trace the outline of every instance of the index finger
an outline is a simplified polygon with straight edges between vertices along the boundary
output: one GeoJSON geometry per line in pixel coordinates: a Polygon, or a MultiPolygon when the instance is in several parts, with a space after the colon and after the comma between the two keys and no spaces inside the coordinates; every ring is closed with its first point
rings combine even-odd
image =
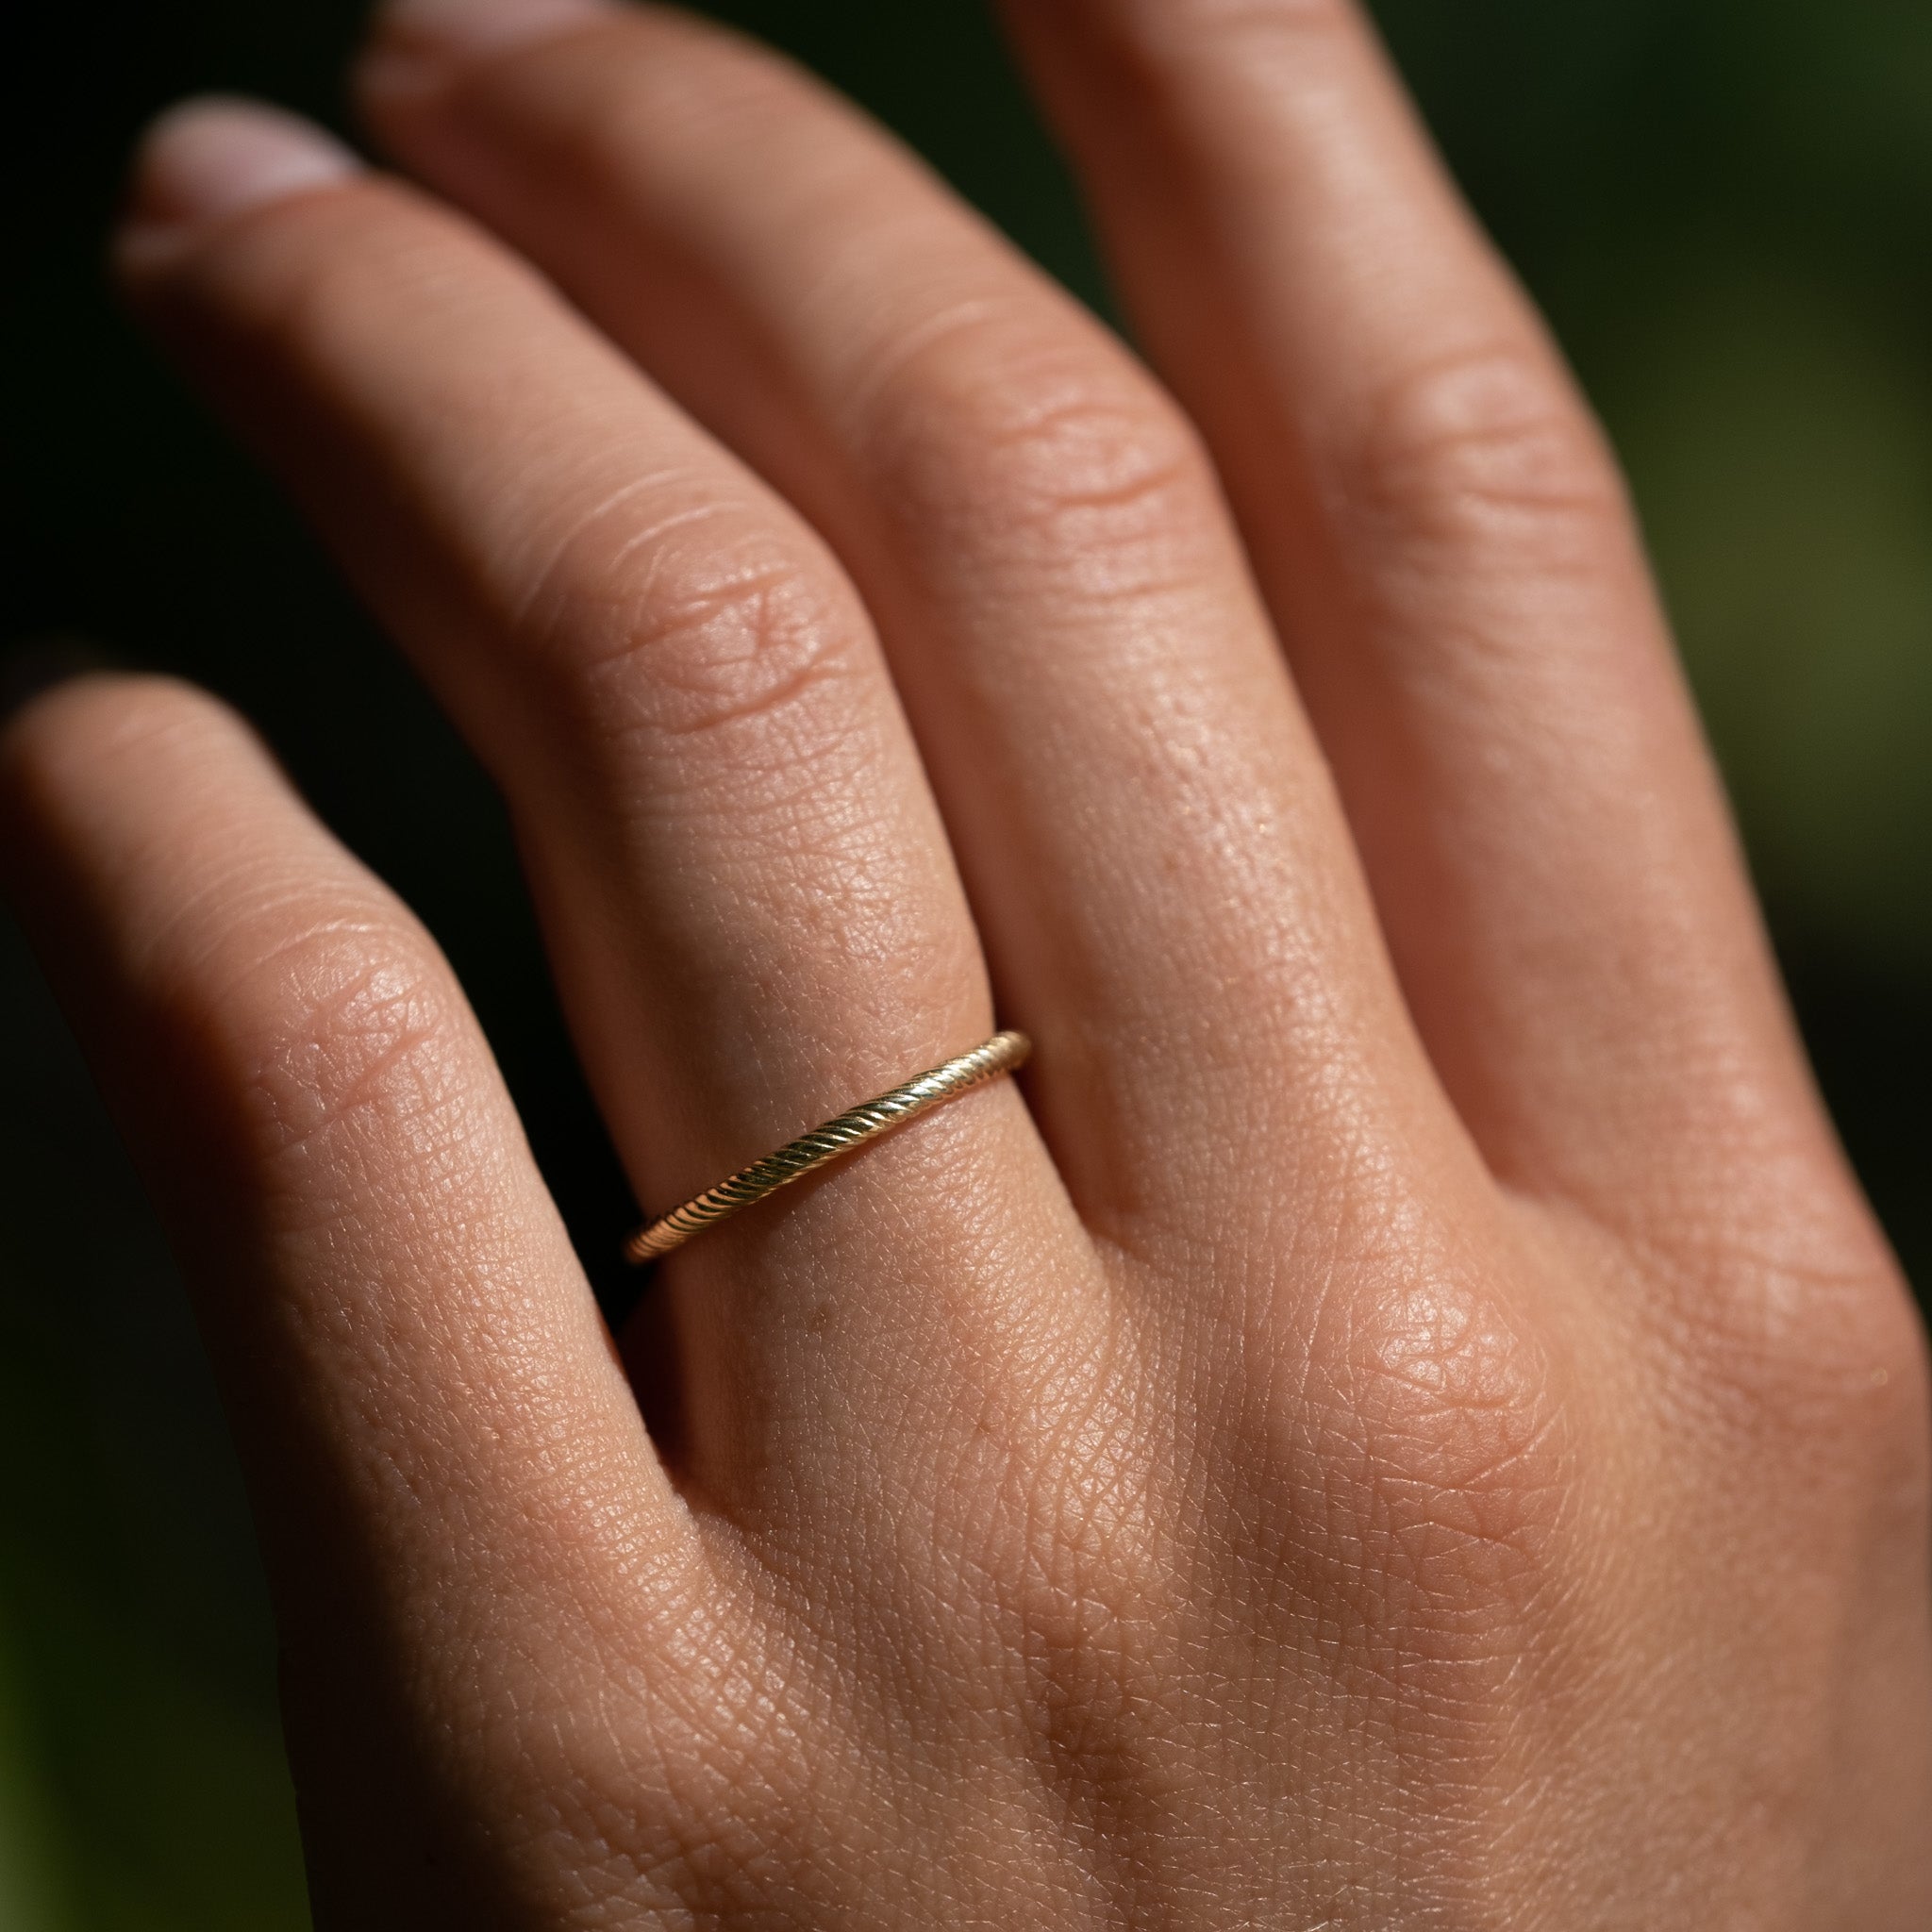
{"type": "Polygon", "coordinates": [[[427,1832],[415,1781],[481,1816],[532,1784],[533,1740],[567,1725],[572,1674],[667,1654],[709,1592],[696,1527],[661,1470],[475,1019],[429,936],[309,816],[240,721],[205,696],[158,680],[92,677],[39,697],[0,736],[0,867],[181,1252],[248,1479],[282,1634],[291,1751],[310,1802],[348,1812],[366,1852],[427,1832]],[[430,1764],[402,1767],[379,1739],[436,1739],[430,1764]]]}

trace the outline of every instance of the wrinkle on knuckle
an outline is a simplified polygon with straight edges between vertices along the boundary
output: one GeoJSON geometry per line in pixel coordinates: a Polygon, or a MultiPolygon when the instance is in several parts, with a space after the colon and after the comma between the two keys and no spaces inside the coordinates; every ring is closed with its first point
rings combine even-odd
{"type": "Polygon", "coordinates": [[[1110,580],[1141,576],[1206,531],[1217,500],[1210,469],[1198,437],[1169,404],[1091,343],[1049,341],[996,307],[973,314],[896,363],[874,402],[875,460],[889,500],[939,541],[1009,551],[1018,544],[1036,557],[1110,580]]]}
{"type": "Polygon", "coordinates": [[[1458,351],[1402,373],[1374,394],[1359,416],[1336,431],[1323,465],[1337,524],[1370,542],[1459,560],[1493,550],[1515,567],[1567,574],[1597,569],[1626,511],[1618,474],[1578,399],[1542,353],[1525,346],[1491,346],[1458,351]]]}
{"type": "Polygon", "coordinates": [[[558,688],[573,722],[597,741],[727,736],[747,741],[776,732],[790,756],[840,733],[848,723],[864,672],[864,622],[823,561],[740,510],[704,506],[625,531],[622,519],[600,519],[577,528],[559,547],[515,619],[541,679],[558,688]]]}
{"type": "Polygon", "coordinates": [[[1341,1539],[1370,1624],[1409,1644],[1442,1641],[1456,1656],[1465,1641],[1493,1642],[1499,1628],[1530,1620],[1547,1594],[1554,1547],[1572,1507],[1575,1471],[1570,1429],[1546,1352],[1505,1291],[1446,1272],[1391,1286],[1346,1314],[1337,1359],[1328,1365],[1330,1417],[1329,1534],[1341,1539]]]}
{"type": "Polygon", "coordinates": [[[406,1141],[425,1157],[452,1116],[468,1111],[458,997],[426,941],[405,936],[385,923],[341,916],[307,921],[230,976],[206,1024],[226,1035],[252,1141],[271,1165],[286,1165],[326,1142],[369,1139],[387,1144],[406,1141]]]}
{"type": "Polygon", "coordinates": [[[1527,1481],[1541,1489],[1548,1471],[1543,1454],[1553,1424],[1541,1395],[1541,1377],[1525,1371],[1524,1341],[1487,1305],[1462,1294],[1422,1291],[1404,1297],[1401,1308],[1382,1311],[1355,1367],[1364,1410],[1379,1426],[1385,1490],[1409,1488],[1427,1498],[1457,1497],[1472,1504],[1471,1533],[1490,1535],[1486,1506],[1492,1499],[1505,1507],[1494,1532],[1511,1534],[1520,1521],[1519,1504],[1527,1481]]]}

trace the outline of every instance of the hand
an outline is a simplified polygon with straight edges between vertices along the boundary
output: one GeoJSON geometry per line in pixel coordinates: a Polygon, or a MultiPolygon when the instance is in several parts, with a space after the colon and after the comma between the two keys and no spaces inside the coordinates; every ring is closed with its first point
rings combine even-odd
{"type": "Polygon", "coordinates": [[[1932,1550],[1923,1338],[1810,1091],[1610,463],[1540,327],[1454,201],[1360,21],[1338,0],[1014,0],[1012,27],[1083,173],[1158,380],[873,129],[772,58],[685,19],[571,0],[392,7],[361,75],[373,125],[436,200],[263,109],[205,105],[156,133],[119,255],[135,297],[294,488],[508,794],[582,1055],[641,1201],[654,1211],[994,1029],[1027,1029],[1036,1060],[672,1256],[629,1355],[677,1396],[648,1433],[463,997],[425,933],[313,821],[232,716],[165,681],[86,678],[32,703],[4,740],[5,870],[186,1255],[253,1489],[285,1641],[288,1720],[322,1928],[795,1927],[1919,1928],[1932,1922],[1932,1550]]]}

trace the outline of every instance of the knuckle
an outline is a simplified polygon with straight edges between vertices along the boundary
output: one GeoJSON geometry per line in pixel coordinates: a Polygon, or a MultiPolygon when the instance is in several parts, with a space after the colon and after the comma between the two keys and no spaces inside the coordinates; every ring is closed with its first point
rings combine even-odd
{"type": "Polygon", "coordinates": [[[1459,1585],[1466,1553],[1519,1552],[1550,1527],[1567,1484],[1561,1419],[1551,1394],[1551,1375],[1541,1350],[1493,1291],[1465,1282],[1417,1281],[1385,1296],[1358,1319],[1347,1361],[1352,1408],[1364,1429],[1374,1509],[1385,1535],[1412,1559],[1407,1567],[1425,1588],[1440,1566],[1459,1585]]]}
{"type": "MultiPolygon", "coordinates": [[[[486,575],[481,593],[516,662],[559,707],[576,743],[657,732],[673,735],[741,724],[748,730],[812,709],[794,703],[863,665],[868,630],[856,598],[830,558],[804,526],[734,479],[686,462],[652,467],[646,452],[642,470],[609,489],[608,474],[558,477],[552,521],[530,535],[530,553],[486,575]]],[[[300,203],[260,233],[252,228],[232,244],[250,258],[224,268],[231,283],[244,285],[245,325],[296,363],[337,361],[341,342],[366,338],[372,316],[406,309],[454,313],[475,305],[475,264],[470,244],[359,191],[319,207],[300,203]],[[329,231],[351,225],[354,246],[332,246],[329,231]]]]}
{"type": "Polygon", "coordinates": [[[896,363],[880,386],[876,419],[884,425],[874,459],[908,524],[944,543],[1022,550],[1047,568],[1079,570],[1098,583],[1123,587],[1170,567],[1177,547],[1210,531],[1217,502],[1210,466],[1196,433],[1149,383],[1091,342],[1039,331],[996,311],[972,314],[896,363]]]}
{"type": "MultiPolygon", "coordinates": [[[[1438,1666],[1453,1674],[1498,1655],[1498,1640],[1531,1644],[1565,1574],[1569,1527],[1575,1506],[1578,1462],[1571,1415],[1562,1404],[1548,1351],[1503,1288],[1446,1270],[1382,1286],[1365,1297],[1342,1299],[1288,1429],[1288,1465],[1320,1469],[1320,1507],[1298,1526],[1292,1542],[1319,1597],[1347,1607],[1357,1648],[1392,1673],[1438,1666]]],[[[1290,1486],[1307,1496],[1307,1480],[1290,1486]]]]}
{"type": "Polygon", "coordinates": [[[831,570],[803,543],[752,512],[716,504],[695,516],[687,511],[652,525],[593,518],[567,535],[515,621],[541,677],[561,691],[580,740],[692,737],[723,732],[745,739],[776,731],[789,757],[843,725],[864,669],[865,622],[831,570]]]}
{"type": "Polygon", "coordinates": [[[1924,1325],[1907,1288],[1857,1213],[1788,1219],[1774,1239],[1760,1234],[1754,1248],[1737,1242],[1722,1259],[1693,1271],[1683,1299],[1693,1310],[1688,1357],[1692,1376],[1743,1454],[1787,1457],[1801,1467],[1808,1486],[1922,1493],[1932,1479],[1932,1415],[1924,1325]]]}
{"type": "Polygon", "coordinates": [[[459,1107],[464,1092],[459,997],[427,937],[403,929],[394,918],[339,908],[324,916],[275,905],[264,907],[227,942],[241,958],[218,981],[204,1024],[219,1029],[235,1068],[250,1139],[271,1165],[300,1159],[324,1141],[340,1157],[358,1140],[387,1144],[404,1137],[418,1150],[459,1107]]]}
{"type": "Polygon", "coordinates": [[[1463,352],[1402,375],[1375,394],[1359,419],[1346,426],[1324,466],[1338,521],[1346,528],[1361,528],[1371,542],[1465,556],[1472,546],[1495,546],[1541,572],[1599,566],[1607,534],[1621,525],[1625,504],[1615,468],[1586,411],[1544,356],[1526,346],[1463,352]]]}

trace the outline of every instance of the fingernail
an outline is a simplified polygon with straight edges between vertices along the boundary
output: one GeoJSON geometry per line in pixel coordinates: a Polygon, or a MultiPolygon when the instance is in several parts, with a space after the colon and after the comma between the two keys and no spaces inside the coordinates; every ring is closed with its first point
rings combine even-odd
{"type": "Polygon", "coordinates": [[[163,255],[209,225],[250,208],[347,179],[362,170],[359,158],[321,128],[279,108],[242,99],[210,97],[183,103],[162,115],[149,129],[136,158],[131,197],[116,246],[124,265],[139,267],[163,255]]]}
{"type": "Polygon", "coordinates": [[[385,0],[375,16],[375,26],[382,41],[393,47],[440,59],[466,59],[476,55],[503,51],[523,42],[536,41],[616,11],[614,0],[385,0]]]}

